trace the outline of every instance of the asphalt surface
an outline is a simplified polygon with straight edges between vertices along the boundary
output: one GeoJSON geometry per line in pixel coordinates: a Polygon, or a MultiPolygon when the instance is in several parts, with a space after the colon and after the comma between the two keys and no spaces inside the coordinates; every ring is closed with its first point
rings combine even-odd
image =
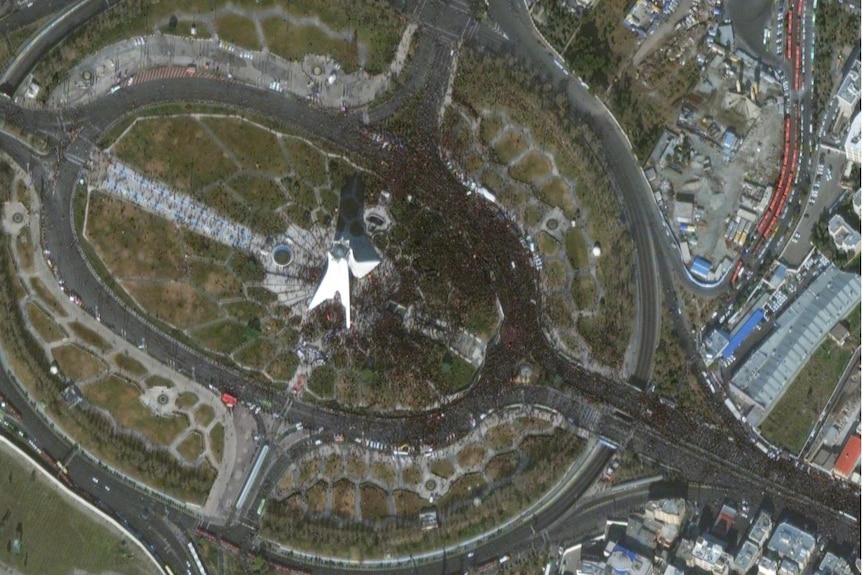
{"type": "MultiPolygon", "coordinates": [[[[44,136],[60,153],[39,158],[11,137],[0,136],[0,147],[32,174],[37,189],[43,189],[46,242],[63,277],[92,311],[96,309],[108,327],[134,343],[146,340],[149,355],[217,388],[237,391],[241,385],[236,375],[180,344],[126,308],[98,281],[78,248],[71,217],[71,191],[80,174],[80,165],[101,133],[119,118],[143,105],[177,101],[214,101],[246,109],[276,119],[295,130],[328,140],[327,144],[371,163],[387,162],[396,167],[417,155],[429,163],[424,182],[432,189],[457,189],[438,159],[427,160],[428,150],[407,150],[402,157],[387,156],[364,135],[361,119],[313,108],[301,101],[245,86],[201,79],[179,79],[134,86],[77,109],[60,112],[25,111],[4,100],[0,110],[9,120],[44,136]],[[74,139],[69,132],[80,130],[74,139]]],[[[492,408],[517,402],[550,405],[577,423],[643,451],[663,454],[661,459],[708,478],[727,464],[726,477],[755,489],[779,491],[780,496],[804,504],[828,524],[829,508],[843,508],[854,494],[823,496],[821,478],[811,478],[785,462],[768,463],[746,440],[746,431],[733,421],[723,430],[705,427],[620,383],[608,381],[560,359],[544,346],[544,364],[561,372],[569,386],[569,394],[543,388],[513,387],[491,393],[481,386],[447,411],[446,426],[430,425],[427,414],[401,418],[371,417],[336,412],[297,402],[289,406],[288,417],[331,433],[344,433],[349,437],[372,437],[392,445],[405,441],[434,444],[470,428],[470,419],[492,408]],[[594,407],[583,404],[584,396],[603,400],[594,407]],[[613,405],[636,419],[615,413],[613,405]]],[[[661,292],[672,295],[667,272],[655,251],[673,249],[663,236],[659,213],[645,189],[649,189],[620,129],[594,96],[556,67],[551,56],[532,35],[525,11],[519,5],[493,4],[492,15],[513,43],[506,48],[498,35],[481,28],[476,41],[487,41],[496,49],[511,49],[535,62],[538,73],[553,76],[555,69],[581,115],[596,129],[628,212],[627,217],[638,249],[639,291],[642,325],[636,374],[649,374],[659,326],[661,292]]],[[[441,80],[448,76],[446,64],[454,40],[424,35],[416,54],[428,67],[407,75],[410,96],[395,95],[404,103],[417,94],[428,105],[439,105],[441,80]]],[[[183,531],[194,525],[194,518],[173,511],[169,520],[178,530],[149,521],[140,531],[172,565],[184,565],[183,531]]],[[[525,275],[512,278],[504,310],[535,297],[535,278],[525,275]]],[[[528,537],[498,539],[477,550],[477,558],[496,556],[528,537]]],[[[520,253],[516,234],[501,224],[496,228],[503,253],[520,253]]],[[[448,15],[435,12],[434,27],[444,27],[450,19],[457,32],[466,21],[460,8],[448,15]]],[[[253,545],[252,535],[239,525],[226,528],[232,540],[253,545]]],[[[74,480],[85,485],[88,472],[101,480],[109,475],[106,470],[83,468],[74,480]]],[[[398,106],[371,110],[370,115],[379,119],[397,111],[398,106]]],[[[510,350],[500,349],[491,351],[488,357],[506,367],[503,357],[510,350]]],[[[536,313],[526,309],[521,319],[526,326],[536,326],[536,313]]],[[[560,516],[560,507],[535,521],[549,521],[560,516]]],[[[52,441],[47,429],[38,429],[38,441],[52,441]]],[[[504,263],[490,259],[488,264],[508,270],[508,257],[504,263]]],[[[37,426],[39,419],[31,412],[26,425],[37,426]]],[[[135,508],[119,508],[119,514],[138,514],[135,508]]],[[[526,254],[520,254],[525,264],[518,269],[529,270],[526,254]]],[[[427,565],[427,569],[440,572],[441,564],[427,565]]],[[[566,495],[577,499],[576,490],[566,495]]]]}

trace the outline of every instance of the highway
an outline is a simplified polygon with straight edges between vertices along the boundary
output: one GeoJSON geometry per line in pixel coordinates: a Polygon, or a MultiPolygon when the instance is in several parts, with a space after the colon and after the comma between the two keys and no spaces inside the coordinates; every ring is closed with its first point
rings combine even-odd
{"type": "MultiPolygon", "coordinates": [[[[731,420],[724,429],[710,429],[619,382],[606,380],[562,359],[542,337],[534,307],[523,304],[536,298],[535,278],[515,231],[483,203],[474,203],[462,214],[455,210],[452,222],[475,230],[476,237],[469,238],[483,262],[497,273],[501,302],[522,340],[489,350],[486,376],[466,398],[447,408],[446,427],[430,425],[426,414],[398,418],[360,416],[295,401],[289,410],[291,420],[350,437],[371,437],[393,445],[402,442],[440,444],[449,433],[469,430],[471,418],[505,404],[524,403],[551,405],[574,421],[645,452],[657,453],[695,474],[708,474],[729,464],[728,478],[805,504],[828,525],[829,508],[850,508],[854,493],[823,494],[821,482],[783,462],[769,462],[747,442],[747,431],[731,420]],[[568,386],[564,393],[544,388],[508,386],[497,390],[496,383],[509,378],[526,350],[531,350],[547,369],[559,372],[568,386]],[[510,253],[524,265],[509,269],[510,253]],[[498,240],[493,247],[485,240],[489,236],[498,240]]],[[[98,308],[105,325],[135,344],[145,339],[150,356],[206,383],[236,393],[250,385],[232,372],[180,344],[123,305],[99,282],[79,249],[72,218],[72,191],[93,144],[101,133],[119,119],[142,106],[175,101],[218,102],[276,119],[292,130],[326,140],[328,146],[349,153],[368,165],[390,164],[383,175],[402,186],[410,184],[429,192],[421,199],[435,210],[465,205],[464,193],[432,149],[411,148],[398,155],[383,152],[363,134],[361,118],[314,108],[297,99],[238,84],[190,78],[136,85],[82,107],[61,112],[24,110],[7,101],[0,102],[0,113],[14,123],[44,135],[60,154],[40,157],[12,138],[0,135],[0,147],[33,175],[37,188],[44,186],[43,200],[46,240],[62,276],[90,309],[98,308]],[[400,168],[411,163],[425,167],[419,174],[400,168]]],[[[491,14],[512,42],[506,46],[534,62],[542,74],[565,83],[568,96],[601,137],[605,156],[624,201],[637,250],[640,323],[635,377],[648,380],[660,322],[661,294],[673,295],[667,261],[678,274],[679,257],[667,258],[667,250],[673,249],[664,234],[656,206],[644,189],[646,182],[620,128],[598,100],[554,65],[553,56],[536,40],[521,4],[493,3],[491,14]]],[[[424,33],[417,53],[426,67],[411,72],[410,91],[423,97],[423,108],[437,111],[450,61],[451,39],[424,33]]],[[[157,523],[166,520],[185,533],[197,522],[192,516],[174,511],[136,527],[172,565],[184,565],[183,535],[157,523]]],[[[53,445],[52,455],[61,457],[70,448],[55,437],[20,397],[14,402],[25,415],[25,425],[40,443],[53,445]]],[[[80,458],[84,467],[73,472],[75,480],[108,503],[91,479],[105,480],[111,475],[80,458]]],[[[520,532],[486,544],[477,553],[477,558],[494,556],[531,536],[520,532]]],[[[460,9],[451,13],[435,12],[434,27],[450,23],[461,32],[466,18],[460,9]]],[[[545,524],[560,516],[565,501],[578,499],[577,488],[535,521],[545,524]]],[[[236,525],[224,528],[234,541],[251,542],[251,534],[236,525]]],[[[127,494],[115,501],[122,516],[142,516],[141,508],[122,506],[127,494]]],[[[397,104],[373,109],[371,115],[379,120],[399,109],[397,104]]],[[[274,399],[261,389],[252,399],[274,399]]],[[[440,564],[435,562],[426,572],[441,572],[440,564]]],[[[6,382],[0,381],[4,395],[11,395],[6,382]]],[[[140,504],[153,506],[153,499],[145,497],[140,504]]],[[[110,492],[124,493],[120,482],[110,492]]],[[[391,102],[407,101],[396,93],[391,102]]]]}

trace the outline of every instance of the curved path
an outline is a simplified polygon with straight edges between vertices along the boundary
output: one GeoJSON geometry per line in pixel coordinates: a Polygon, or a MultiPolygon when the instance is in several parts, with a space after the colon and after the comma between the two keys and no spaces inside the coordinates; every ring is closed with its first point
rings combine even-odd
{"type": "MultiPolygon", "coordinates": [[[[425,414],[402,418],[370,417],[333,412],[297,402],[291,409],[290,418],[354,437],[365,435],[392,444],[404,439],[437,443],[450,433],[468,430],[471,416],[511,402],[545,404],[559,409],[570,418],[623,443],[630,441],[643,450],[663,453],[662,458],[685,469],[722,469],[735,480],[762,489],[772,488],[787,499],[807,501],[812,512],[825,516],[829,507],[852,508],[853,493],[823,494],[821,482],[783,462],[768,462],[744,440],[748,433],[737,422],[728,420],[724,430],[706,428],[683,413],[667,409],[625,385],[601,378],[561,359],[542,338],[535,307],[523,304],[536,296],[536,280],[517,238],[517,232],[481,202],[470,205],[469,215],[453,213],[454,224],[480,224],[478,232],[500,240],[480,253],[485,265],[499,272],[501,301],[507,312],[507,323],[523,339],[489,350],[488,373],[473,393],[447,411],[447,428],[431,426],[425,414]],[[492,387],[514,373],[515,361],[530,349],[547,370],[560,373],[573,394],[532,387],[492,387]],[[597,409],[583,404],[584,395],[602,401],[597,409]],[[510,271],[510,254],[516,254],[522,265],[510,271]],[[633,415],[639,424],[615,413],[612,406],[633,415]],[[734,433],[740,440],[727,441],[727,433],[734,433]],[[798,499],[805,492],[811,499],[798,499]]],[[[462,205],[467,201],[450,194],[460,189],[438,158],[434,148],[405,150],[401,156],[386,155],[364,136],[359,119],[308,107],[304,102],[245,86],[210,80],[178,79],[136,86],[98,100],[95,104],[62,112],[27,112],[6,101],[0,104],[0,114],[23,127],[44,133],[52,146],[59,146],[61,162],[53,166],[55,156],[39,157],[16,140],[0,135],[0,147],[24,167],[29,165],[36,187],[44,189],[46,240],[65,279],[90,307],[98,306],[104,321],[134,342],[146,338],[149,353],[159,360],[194,369],[199,379],[226,389],[239,386],[234,374],[183,347],[119,304],[94,275],[77,246],[71,215],[71,192],[80,173],[79,161],[86,158],[94,140],[115,121],[142,104],[181,101],[214,101],[266,115],[377,166],[383,160],[391,166],[385,175],[395,181],[408,176],[397,171],[408,162],[420,162],[424,169],[409,182],[419,184],[429,192],[426,200],[434,209],[462,205]],[[69,128],[81,129],[74,141],[67,136],[69,128]]],[[[591,96],[569,82],[569,97],[583,96],[584,109],[594,112],[590,118],[608,147],[606,153],[614,163],[625,158],[637,166],[619,134],[591,96]]],[[[442,96],[439,80],[447,74],[443,65],[417,73],[417,94],[433,107],[442,96]]],[[[450,46],[424,37],[434,60],[445,62],[450,46]]],[[[228,530],[234,540],[246,542],[250,534],[237,525],[228,530]]],[[[639,170],[621,180],[632,190],[638,189],[639,170]]],[[[643,293],[649,302],[658,300],[656,285],[643,293]]],[[[647,224],[639,227],[648,246],[653,235],[647,224]]],[[[647,254],[646,270],[654,269],[655,254],[647,254]]],[[[183,515],[174,522],[185,527],[194,519],[183,515]]],[[[532,41],[527,31],[519,45],[532,41]]],[[[519,28],[505,29],[512,38],[519,28]]],[[[648,221],[649,213],[636,213],[648,221]]]]}

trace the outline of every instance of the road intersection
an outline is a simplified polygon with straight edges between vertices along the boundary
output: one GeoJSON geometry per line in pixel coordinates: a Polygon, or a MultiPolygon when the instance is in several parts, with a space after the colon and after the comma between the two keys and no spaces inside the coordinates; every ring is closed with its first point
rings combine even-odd
{"type": "MultiPolygon", "coordinates": [[[[288,406],[290,419],[330,434],[374,438],[393,446],[405,442],[442,443],[449,434],[466,432],[475,416],[511,403],[546,405],[563,413],[571,422],[642,452],[661,453],[667,463],[689,471],[685,477],[715,484],[745,484],[753,490],[773,490],[778,498],[806,504],[828,525],[830,508],[844,507],[854,494],[821,494],[822,485],[787,462],[769,462],[748,442],[749,431],[727,415],[724,429],[710,428],[623,383],[607,380],[561,358],[542,338],[535,310],[518,303],[537,299],[536,282],[516,234],[488,208],[479,208],[488,222],[481,231],[499,239],[496,249],[523,259],[515,271],[490,252],[485,259],[506,281],[500,300],[511,320],[532,334],[524,344],[536,350],[545,368],[558,372],[567,384],[567,392],[522,385],[491,393],[490,382],[513,373],[514,350],[500,347],[488,351],[489,374],[469,395],[447,409],[447,429],[428,427],[428,413],[396,418],[342,413],[297,401],[288,406]],[[727,464],[726,476],[717,476],[727,464]]],[[[382,151],[363,134],[363,118],[310,107],[302,101],[257,88],[210,79],[178,78],[128,87],[89,104],[66,110],[28,110],[7,101],[0,102],[0,113],[8,121],[45,137],[51,150],[41,156],[16,139],[0,132],[0,148],[30,174],[35,187],[43,192],[46,248],[54,255],[60,273],[89,309],[98,307],[103,323],[132,342],[146,340],[149,356],[203,382],[258,402],[271,396],[246,392],[254,384],[170,337],[117,298],[92,269],[79,244],[73,218],[73,190],[100,135],[123,118],[143,107],[173,102],[211,102],[267,117],[376,166],[387,161],[393,171],[410,161],[423,163],[427,169],[418,182],[444,194],[460,188],[433,148],[405,150],[399,157],[382,151]]],[[[401,90],[367,113],[367,120],[379,121],[393,114],[417,94],[428,109],[439,109],[457,43],[466,35],[486,49],[509,51],[534,64],[536,72],[563,87],[578,117],[589,123],[602,140],[602,151],[627,210],[626,217],[637,247],[639,332],[633,380],[641,385],[649,379],[661,318],[662,297],[674,298],[671,273],[685,281],[686,275],[667,238],[642,173],[622,130],[599,100],[556,64],[553,57],[534,35],[527,11],[520,2],[492,2],[491,13],[503,34],[477,22],[463,4],[428,0],[418,4],[414,14],[424,32],[401,90]]],[[[184,538],[201,522],[196,513],[167,506],[151,493],[144,494],[86,457],[75,457],[69,472],[75,483],[127,521],[132,532],[150,542],[162,560],[178,567],[188,561],[184,538]],[[92,490],[91,476],[113,482],[111,495],[92,490]]],[[[482,544],[476,558],[497,556],[563,517],[607,460],[598,457],[554,505],[505,534],[482,544]]],[[[4,373],[0,380],[0,389],[24,414],[23,428],[58,460],[70,449],[68,442],[56,434],[4,373]]],[[[212,531],[247,549],[260,544],[251,531],[241,523],[208,526],[212,531]]],[[[422,564],[420,572],[437,572],[459,560],[449,557],[422,564]]],[[[24,58],[20,67],[3,76],[13,85],[30,61],[24,58]]],[[[700,295],[715,295],[727,286],[710,288],[688,285],[700,295]]],[[[339,567],[314,565],[315,572],[339,572],[339,567]]],[[[33,47],[34,63],[50,42],[33,47]]],[[[408,564],[388,571],[411,572],[416,565],[408,564]]]]}

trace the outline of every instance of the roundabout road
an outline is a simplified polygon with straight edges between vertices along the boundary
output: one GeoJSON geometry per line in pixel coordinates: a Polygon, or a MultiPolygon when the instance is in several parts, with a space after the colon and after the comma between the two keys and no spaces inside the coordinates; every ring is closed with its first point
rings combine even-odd
{"type": "MultiPolygon", "coordinates": [[[[337,412],[297,401],[290,406],[290,419],[350,437],[367,436],[393,445],[402,442],[440,443],[449,434],[469,430],[471,417],[503,405],[519,403],[550,405],[573,421],[624,444],[630,442],[640,453],[662,453],[661,459],[679,467],[689,480],[723,469],[728,479],[807,505],[828,526],[830,509],[851,509],[854,493],[824,493],[821,479],[802,473],[787,462],[769,462],[747,442],[747,431],[725,415],[725,429],[707,427],[683,413],[665,407],[624,384],[602,378],[564,360],[542,339],[535,308],[523,304],[537,296],[535,279],[515,230],[482,201],[468,204],[470,217],[453,213],[453,223],[480,222],[490,237],[498,238],[495,250],[480,253],[489,268],[499,271],[501,298],[508,320],[525,340],[489,350],[489,373],[469,396],[447,408],[446,427],[430,426],[427,414],[393,418],[337,412]],[[526,348],[534,351],[543,366],[562,375],[567,392],[536,387],[493,386],[509,377],[526,348]],[[513,272],[508,264],[512,257],[523,263],[513,272]]],[[[0,148],[31,174],[43,198],[46,248],[50,249],[62,276],[91,310],[98,307],[103,323],[136,344],[145,338],[149,355],[205,383],[236,391],[249,384],[238,380],[236,374],[183,346],[122,305],[96,277],[79,249],[71,215],[73,190],[93,144],[104,130],[132,111],[163,102],[216,102],[276,119],[290,129],[307,134],[374,166],[386,161],[390,168],[386,176],[400,182],[400,167],[414,163],[424,168],[410,180],[446,196],[422,198],[438,210],[445,204],[465,205],[463,191],[439,159],[434,145],[388,154],[363,135],[361,119],[315,108],[300,100],[240,84],[190,78],[136,85],[82,107],[61,111],[26,111],[7,101],[0,102],[0,114],[21,127],[45,135],[53,150],[40,157],[9,136],[0,136],[0,148]],[[74,139],[69,136],[71,130],[80,130],[74,139]]],[[[559,78],[567,83],[567,92],[601,137],[605,154],[625,201],[638,248],[640,306],[643,326],[636,373],[649,374],[656,338],[650,333],[660,319],[659,276],[666,287],[655,245],[666,246],[653,204],[638,193],[642,175],[622,133],[595,98],[567,77],[559,78]]],[[[434,66],[417,71],[410,84],[429,109],[437,110],[448,73],[449,44],[423,33],[420,51],[434,66]]],[[[141,522],[139,531],[168,560],[184,556],[183,532],[193,528],[195,516],[172,510],[157,521],[141,522]]],[[[522,50],[547,73],[557,69],[515,11],[501,16],[495,2],[491,13],[514,43],[513,50],[522,50]]],[[[506,538],[485,543],[476,557],[492,557],[533,536],[516,529],[506,538]]],[[[21,399],[17,404],[40,443],[61,441],[21,399]]],[[[566,492],[560,503],[536,518],[537,525],[549,524],[582,494],[583,484],[566,492]]],[[[219,527],[235,541],[251,545],[252,534],[237,524],[219,527]]],[[[110,477],[107,470],[85,467],[76,482],[88,474],[110,477]]],[[[142,505],[158,507],[158,499],[144,495],[142,505]]],[[[440,562],[421,568],[440,573],[440,562]]],[[[64,445],[58,444],[52,455],[62,457],[64,445]]],[[[126,512],[136,517],[144,515],[132,508],[126,512]]],[[[834,530],[842,529],[832,513],[834,530]]],[[[2,378],[0,389],[12,385],[2,378]]],[[[268,397],[258,390],[256,400],[268,397]]],[[[317,565],[314,571],[329,572],[317,565]]]]}

